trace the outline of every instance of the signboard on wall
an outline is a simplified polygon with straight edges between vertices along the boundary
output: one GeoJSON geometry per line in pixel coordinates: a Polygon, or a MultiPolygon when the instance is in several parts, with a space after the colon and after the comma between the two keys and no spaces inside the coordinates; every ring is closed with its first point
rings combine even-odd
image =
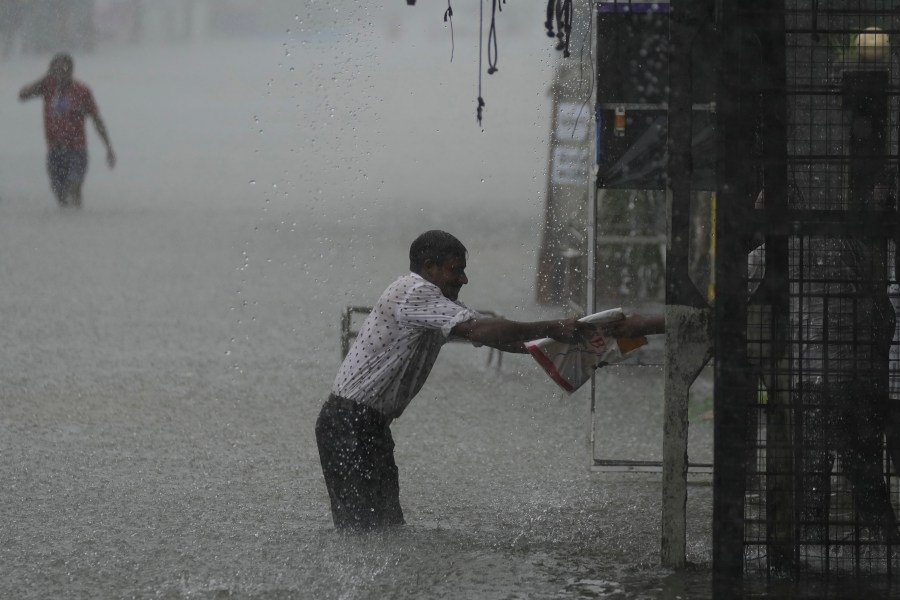
{"type": "Polygon", "coordinates": [[[537,302],[544,304],[565,304],[583,307],[585,291],[582,274],[586,253],[586,210],[590,185],[592,158],[592,114],[585,97],[579,98],[572,90],[580,89],[579,85],[566,85],[576,83],[580,75],[579,68],[564,64],[559,67],[555,85],[551,93],[552,105],[544,225],[539,257],[537,289],[537,302]]]}
{"type": "Polygon", "coordinates": [[[588,141],[589,131],[589,113],[585,114],[583,103],[561,101],[556,104],[555,127],[552,134],[551,173],[551,186],[564,186],[569,185],[584,186],[588,180],[590,160],[590,154],[588,141]]]}

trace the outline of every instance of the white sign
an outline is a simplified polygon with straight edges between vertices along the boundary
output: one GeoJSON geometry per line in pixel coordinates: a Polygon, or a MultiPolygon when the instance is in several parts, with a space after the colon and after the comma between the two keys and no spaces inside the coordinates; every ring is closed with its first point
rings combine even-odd
{"type": "Polygon", "coordinates": [[[583,141],[587,138],[589,131],[589,127],[590,109],[582,103],[562,102],[557,105],[557,116],[556,137],[557,141],[564,141],[579,142],[583,141]]]}
{"type": "Polygon", "coordinates": [[[552,185],[586,185],[587,181],[590,156],[589,149],[581,145],[566,145],[558,143],[553,150],[552,162],[553,166],[551,180],[552,185]]]}

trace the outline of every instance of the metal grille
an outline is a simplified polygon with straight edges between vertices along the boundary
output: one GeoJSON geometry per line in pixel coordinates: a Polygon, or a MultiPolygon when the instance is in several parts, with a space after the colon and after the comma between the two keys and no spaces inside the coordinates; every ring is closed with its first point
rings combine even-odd
{"type": "Polygon", "coordinates": [[[787,0],[780,16],[751,6],[745,15],[750,23],[761,24],[742,48],[749,53],[757,43],[762,73],[756,94],[750,92],[746,117],[756,120],[748,143],[749,165],[759,191],[749,224],[753,228],[747,264],[747,359],[757,390],[751,402],[744,508],[744,557],[748,570],[891,576],[900,568],[900,534],[895,516],[900,505],[900,485],[895,474],[900,457],[900,360],[896,322],[898,291],[894,270],[898,160],[898,97],[900,93],[900,14],[895,1],[787,0]],[[783,53],[766,46],[783,38],[783,53]],[[784,63],[773,68],[772,55],[784,63]]]}

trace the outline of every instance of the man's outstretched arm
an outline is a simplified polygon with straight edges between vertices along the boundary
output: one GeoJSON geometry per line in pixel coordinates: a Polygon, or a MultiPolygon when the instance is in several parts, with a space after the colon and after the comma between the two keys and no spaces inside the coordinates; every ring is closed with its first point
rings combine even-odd
{"type": "Polygon", "coordinates": [[[579,322],[577,319],[554,320],[530,322],[520,322],[499,318],[470,320],[456,325],[451,333],[456,336],[504,351],[522,353],[526,352],[524,342],[540,338],[549,337],[567,343],[574,343],[580,341],[583,335],[589,335],[597,331],[597,324],[579,322]]]}
{"type": "Polygon", "coordinates": [[[576,319],[557,320],[534,322],[519,322],[502,319],[483,319],[467,321],[454,327],[451,334],[507,352],[523,353],[527,352],[524,343],[535,339],[548,337],[567,343],[581,342],[582,336],[590,336],[600,329],[608,336],[620,338],[638,337],[665,333],[665,318],[661,315],[644,316],[640,315],[630,315],[618,321],[601,325],[581,322],[576,319]]]}
{"type": "Polygon", "coordinates": [[[19,101],[25,101],[32,98],[38,97],[42,95],[45,78],[41,78],[41,79],[31,84],[24,86],[19,93],[19,101]]]}

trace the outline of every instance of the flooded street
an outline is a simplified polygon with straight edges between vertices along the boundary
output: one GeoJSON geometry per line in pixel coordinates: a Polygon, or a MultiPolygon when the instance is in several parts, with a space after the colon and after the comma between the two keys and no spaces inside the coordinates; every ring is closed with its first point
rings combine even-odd
{"type": "MultiPolygon", "coordinates": [[[[94,130],[88,132],[92,160],[82,210],[56,208],[46,180],[39,103],[18,104],[17,89],[43,74],[49,57],[21,56],[0,65],[0,313],[3,324],[0,372],[0,598],[480,598],[708,598],[711,554],[711,487],[693,484],[689,491],[688,559],[699,567],[678,575],[659,567],[659,475],[591,474],[589,393],[564,396],[528,356],[506,356],[499,371],[487,364],[487,351],[454,344],[445,349],[425,387],[393,429],[407,527],[398,532],[342,536],[333,530],[312,431],[340,362],[340,314],[345,305],[370,305],[395,277],[406,272],[408,243],[421,231],[438,227],[454,233],[469,247],[469,284],[460,296],[468,304],[522,320],[559,314],[533,302],[550,128],[548,89],[556,58],[542,33],[539,7],[501,37],[500,73],[485,81],[485,131],[475,124],[477,42],[472,22],[457,19],[454,60],[440,14],[391,30],[378,13],[359,26],[312,27],[300,16],[269,37],[165,47],[118,47],[75,58],[75,77],[92,86],[120,160],[109,172],[94,130]]],[[[661,413],[661,368],[620,368],[604,378],[606,394],[661,413]]],[[[603,432],[605,450],[638,456],[658,453],[662,429],[642,426],[643,409],[621,428],[603,432]]]]}

